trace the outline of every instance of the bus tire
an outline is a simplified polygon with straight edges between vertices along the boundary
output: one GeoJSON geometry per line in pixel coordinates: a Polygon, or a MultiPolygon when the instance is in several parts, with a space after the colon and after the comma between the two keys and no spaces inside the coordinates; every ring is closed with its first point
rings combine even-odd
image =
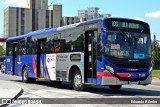
{"type": "Polygon", "coordinates": [[[81,91],[85,89],[86,87],[82,82],[82,76],[79,70],[77,69],[76,69],[73,75],[73,86],[74,90],[79,91],[81,91]]]}
{"type": "Polygon", "coordinates": [[[22,80],[23,82],[28,83],[30,80],[28,76],[28,68],[26,67],[23,68],[22,76],[22,80]]]}
{"type": "Polygon", "coordinates": [[[117,91],[123,86],[121,85],[109,85],[109,88],[113,91],[117,91]]]}

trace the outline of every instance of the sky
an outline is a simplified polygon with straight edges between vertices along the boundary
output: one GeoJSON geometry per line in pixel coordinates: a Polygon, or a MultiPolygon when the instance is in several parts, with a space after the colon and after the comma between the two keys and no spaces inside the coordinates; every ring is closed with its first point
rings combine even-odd
{"type": "MultiPolygon", "coordinates": [[[[99,9],[99,13],[102,14],[108,14],[108,13],[112,15],[112,17],[118,17],[135,19],[144,21],[148,23],[149,23],[151,31],[151,36],[156,35],[157,39],[160,40],[160,0],[48,0],[49,2],[48,4],[52,3],[57,4],[62,4],[63,8],[63,16],[77,16],[78,14],[78,10],[85,10],[89,7],[98,7],[99,9]]],[[[24,7],[26,2],[26,0],[0,0],[0,36],[4,35],[3,34],[3,21],[4,9],[5,9],[10,6],[11,7],[24,7]]]]}

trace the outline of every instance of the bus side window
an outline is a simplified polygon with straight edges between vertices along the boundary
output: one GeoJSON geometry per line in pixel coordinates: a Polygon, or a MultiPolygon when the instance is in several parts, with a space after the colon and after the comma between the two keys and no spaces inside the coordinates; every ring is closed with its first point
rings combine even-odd
{"type": "Polygon", "coordinates": [[[83,32],[81,27],[73,29],[69,30],[66,30],[65,33],[65,38],[66,42],[65,40],[66,47],[66,51],[68,52],[71,52],[84,51],[84,37],[83,32]]]}
{"type": "Polygon", "coordinates": [[[97,56],[101,56],[102,52],[101,37],[101,33],[99,33],[97,37],[97,49],[99,49],[97,52],[97,56]]]}
{"type": "Polygon", "coordinates": [[[23,55],[26,54],[25,41],[25,39],[21,39],[19,42],[19,48],[18,53],[19,55],[23,55]]]}
{"type": "Polygon", "coordinates": [[[53,42],[54,46],[53,45],[54,51],[55,52],[57,53],[60,52],[60,36],[61,36],[59,32],[58,34],[54,34],[53,42]]]}
{"type": "Polygon", "coordinates": [[[12,54],[13,49],[12,48],[13,45],[11,41],[7,41],[6,46],[6,54],[7,56],[11,56],[12,54]]]}
{"type": "Polygon", "coordinates": [[[31,54],[31,37],[27,37],[26,48],[26,54],[31,54]]]}
{"type": "Polygon", "coordinates": [[[36,54],[37,52],[37,47],[36,49],[37,45],[37,41],[36,38],[32,38],[30,45],[31,45],[30,48],[31,54],[36,54]]]}
{"type": "Polygon", "coordinates": [[[60,33],[54,34],[53,37],[52,42],[52,46],[53,52],[59,53],[60,52],[64,52],[65,50],[66,43],[65,42],[66,40],[64,38],[64,32],[62,32],[60,33]]]}

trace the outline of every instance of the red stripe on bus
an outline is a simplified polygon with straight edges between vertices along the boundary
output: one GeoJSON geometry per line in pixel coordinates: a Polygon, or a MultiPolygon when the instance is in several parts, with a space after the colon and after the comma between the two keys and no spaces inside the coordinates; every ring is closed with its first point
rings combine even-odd
{"type": "MultiPolygon", "coordinates": [[[[97,76],[102,76],[111,77],[115,77],[112,73],[108,72],[97,72],[97,76]]],[[[125,78],[129,77],[130,74],[128,73],[116,73],[117,75],[123,78],[125,78]]]]}
{"type": "Polygon", "coordinates": [[[37,69],[35,60],[33,56],[32,57],[32,65],[34,72],[35,77],[37,77],[37,69]]]}
{"type": "Polygon", "coordinates": [[[112,77],[116,77],[114,75],[109,72],[97,72],[97,76],[101,76],[112,77]]]}
{"type": "Polygon", "coordinates": [[[129,73],[116,73],[117,75],[123,78],[125,78],[129,77],[129,73]]]}

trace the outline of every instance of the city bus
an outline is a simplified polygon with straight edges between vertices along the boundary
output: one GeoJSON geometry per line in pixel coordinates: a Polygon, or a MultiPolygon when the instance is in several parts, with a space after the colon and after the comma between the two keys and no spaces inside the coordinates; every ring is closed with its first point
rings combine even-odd
{"type": "Polygon", "coordinates": [[[8,38],[6,48],[6,70],[7,74],[21,76],[23,82],[33,82],[37,80],[46,80],[50,81],[54,83],[66,82],[76,90],[80,91],[85,89],[87,85],[105,86],[109,86],[110,90],[119,90],[123,85],[128,84],[147,85],[151,83],[152,77],[151,49],[151,40],[149,24],[145,22],[132,19],[122,18],[100,18],[73,24],[56,28],[47,28],[31,32],[27,34],[22,35],[8,38]]]}

